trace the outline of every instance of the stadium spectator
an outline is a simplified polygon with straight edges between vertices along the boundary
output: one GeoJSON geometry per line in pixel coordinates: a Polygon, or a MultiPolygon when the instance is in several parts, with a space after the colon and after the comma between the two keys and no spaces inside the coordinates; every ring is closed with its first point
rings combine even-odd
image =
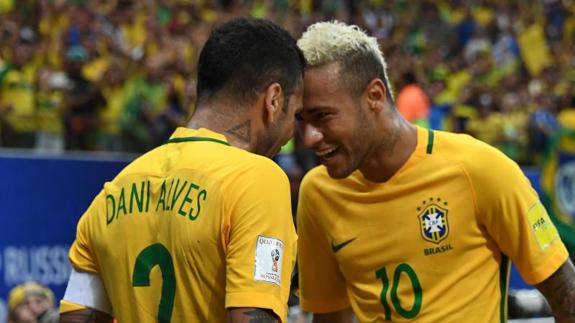
{"type": "Polygon", "coordinates": [[[35,122],[35,98],[34,85],[36,81],[36,73],[32,63],[34,57],[36,41],[34,32],[28,26],[18,31],[17,38],[10,44],[13,45],[9,49],[11,60],[0,69],[0,128],[2,132],[2,139],[3,145],[7,147],[26,148],[30,148],[34,147],[36,126],[35,122]]]}
{"type": "Polygon", "coordinates": [[[479,106],[477,110],[477,114],[469,120],[467,127],[469,133],[478,139],[493,146],[497,145],[498,139],[502,133],[502,119],[500,114],[496,112],[493,112],[493,97],[486,93],[479,94],[479,106]]]}
{"type": "MultiPolygon", "coordinates": [[[[16,57],[11,54],[18,35],[35,35],[33,59],[24,67],[31,75],[46,67],[58,73],[64,69],[66,52],[73,46],[83,46],[89,57],[81,73],[103,91],[111,86],[102,77],[111,62],[120,61],[125,75],[123,83],[129,89],[161,55],[162,66],[168,66],[167,81],[161,84],[167,93],[174,93],[169,104],[180,102],[177,114],[188,114],[193,105],[185,99],[185,82],[194,82],[196,56],[213,26],[237,15],[264,17],[279,22],[294,35],[299,35],[307,25],[316,21],[335,18],[357,24],[382,40],[381,45],[394,69],[390,79],[399,81],[410,65],[417,65],[416,73],[419,85],[429,94],[432,105],[430,124],[433,128],[469,133],[468,122],[481,109],[477,103],[463,105],[464,87],[472,87],[471,92],[490,92],[496,102],[509,77],[516,78],[523,87],[538,78],[558,97],[568,97],[571,90],[575,32],[575,5],[564,1],[508,1],[502,2],[424,1],[414,4],[403,1],[344,1],[318,0],[262,2],[258,1],[147,2],[135,1],[31,1],[15,6],[12,0],[5,0],[0,13],[0,66],[11,66],[16,57]],[[441,70],[442,91],[436,91],[431,84],[438,84],[437,70],[441,70]],[[541,77],[541,71],[554,66],[554,77],[541,77]]],[[[109,132],[115,130],[101,120],[95,129],[96,144],[89,144],[87,149],[106,150],[144,151],[149,137],[155,137],[158,130],[176,126],[177,122],[167,122],[163,115],[127,122],[138,130],[138,140],[110,143],[109,132]]],[[[44,108],[33,106],[25,118],[12,116],[7,119],[31,119],[31,122],[16,122],[17,134],[22,134],[19,146],[34,147],[34,130],[40,130],[42,141],[58,133],[45,131],[44,108]]],[[[14,129],[4,117],[5,146],[14,146],[14,129]]],[[[535,107],[530,104],[519,107],[529,115],[535,107]]],[[[535,102],[539,97],[531,94],[521,102],[535,102]]],[[[36,96],[41,90],[32,86],[27,92],[36,96]]],[[[124,91],[124,103],[132,99],[130,91],[124,91]]],[[[109,119],[109,109],[103,109],[99,114],[109,119]]],[[[500,112],[497,105],[490,113],[496,115],[500,112]]],[[[560,103],[559,110],[568,106],[565,101],[560,103]]],[[[393,88],[401,89],[401,84],[391,84],[393,88]]],[[[45,140],[36,146],[45,147],[45,140]]],[[[60,113],[62,120],[68,115],[60,113]]],[[[74,145],[83,149],[87,145],[74,145]]],[[[517,88],[506,91],[518,92],[517,88]]]]}
{"type": "Polygon", "coordinates": [[[69,84],[65,91],[64,102],[64,111],[66,148],[70,150],[95,150],[97,143],[98,130],[100,125],[99,113],[105,107],[106,103],[100,88],[93,82],[88,79],[82,72],[85,63],[89,58],[89,54],[87,50],[80,45],[71,46],[66,55],[66,74],[69,84]]]}
{"type": "Polygon", "coordinates": [[[157,127],[161,126],[159,123],[159,117],[167,111],[168,101],[168,88],[166,87],[167,77],[166,63],[160,56],[156,56],[156,59],[147,61],[146,67],[143,75],[134,79],[130,85],[130,90],[126,100],[121,119],[122,144],[128,151],[143,152],[148,150],[156,146],[162,141],[166,139],[158,136],[157,127]]]}
{"type": "MultiPolygon", "coordinates": [[[[214,30],[201,51],[199,58],[196,109],[186,127],[178,127],[166,143],[135,160],[101,191],[79,221],[76,239],[70,250],[70,259],[74,268],[61,304],[62,322],[85,321],[96,317],[108,322],[114,317],[120,322],[287,322],[291,273],[295,262],[296,236],[291,210],[288,178],[271,159],[293,134],[295,114],[302,107],[304,57],[287,31],[269,21],[239,18],[227,22],[214,30]]],[[[145,91],[156,91],[148,86],[145,91]]]]}
{"type": "Polygon", "coordinates": [[[8,323],[55,323],[59,322],[59,315],[57,310],[54,305],[54,295],[50,289],[35,282],[27,282],[13,288],[10,292],[8,301],[9,305],[8,323]]]}
{"type": "Polygon", "coordinates": [[[521,164],[525,164],[527,159],[526,152],[528,138],[528,134],[527,130],[528,126],[528,114],[523,107],[525,103],[521,101],[520,96],[514,93],[504,93],[500,99],[500,112],[502,131],[499,139],[494,146],[495,146],[510,158],[521,164]]]}
{"type": "Polygon", "coordinates": [[[554,133],[559,130],[560,125],[557,119],[557,107],[558,99],[551,95],[542,95],[537,101],[538,107],[530,116],[528,122],[528,131],[530,139],[530,151],[535,156],[536,160],[540,162],[544,154],[549,146],[549,142],[553,136],[554,133]]]}
{"type": "Polygon", "coordinates": [[[423,127],[428,127],[429,123],[430,105],[429,98],[422,88],[417,84],[416,75],[412,72],[406,72],[403,76],[403,85],[397,97],[397,108],[400,114],[408,121],[423,127]]]}
{"type": "Polygon", "coordinates": [[[410,124],[397,111],[391,96],[386,64],[375,38],[368,36],[357,27],[337,22],[320,22],[310,26],[297,42],[308,62],[304,80],[304,107],[299,116],[299,127],[304,143],[317,154],[322,164],[305,175],[301,185],[297,216],[300,292],[303,309],[314,313],[314,322],[353,322],[353,314],[362,322],[401,320],[475,322],[507,321],[507,286],[511,260],[526,282],[536,286],[546,297],[558,322],[573,322],[575,318],[575,269],[553,223],[535,192],[516,163],[494,148],[470,136],[426,129],[410,124]]]}
{"type": "Polygon", "coordinates": [[[126,80],[127,69],[118,60],[111,62],[103,76],[102,83],[102,93],[106,103],[105,107],[99,111],[100,113],[99,117],[101,121],[99,140],[99,146],[109,151],[121,151],[123,147],[121,143],[121,117],[126,106],[126,100],[129,89],[129,84],[126,80]]]}
{"type": "Polygon", "coordinates": [[[65,88],[69,85],[65,74],[54,70],[47,65],[38,69],[37,75],[35,103],[36,109],[36,131],[35,147],[38,151],[54,153],[63,152],[65,148],[64,127],[62,118],[65,88]]]}

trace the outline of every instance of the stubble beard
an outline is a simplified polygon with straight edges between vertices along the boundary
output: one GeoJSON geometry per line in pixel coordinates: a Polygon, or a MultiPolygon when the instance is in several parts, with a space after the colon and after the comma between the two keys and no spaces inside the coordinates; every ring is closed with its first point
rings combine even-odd
{"type": "Polygon", "coordinates": [[[279,121],[267,130],[262,130],[260,133],[256,134],[256,140],[254,152],[257,154],[271,158],[275,157],[279,152],[284,142],[280,142],[284,123],[288,121],[287,118],[287,114],[284,113],[279,121]]]}
{"type": "MultiPolygon", "coordinates": [[[[344,156],[344,163],[335,169],[331,170],[328,167],[328,172],[331,178],[342,179],[348,177],[355,171],[360,169],[362,164],[368,156],[370,150],[369,145],[370,139],[373,135],[374,130],[370,123],[366,114],[363,110],[359,110],[359,116],[357,125],[353,133],[354,134],[349,142],[349,149],[340,145],[340,149],[344,150],[339,153],[347,153],[347,156],[344,156]]],[[[356,108],[361,109],[361,105],[356,108]]]]}

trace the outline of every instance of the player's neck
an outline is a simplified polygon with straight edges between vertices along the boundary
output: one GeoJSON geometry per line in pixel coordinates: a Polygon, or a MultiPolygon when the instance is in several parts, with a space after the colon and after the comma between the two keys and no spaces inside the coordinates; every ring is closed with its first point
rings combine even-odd
{"type": "Polygon", "coordinates": [[[365,178],[371,182],[382,183],[387,181],[394,176],[397,172],[407,161],[415,150],[417,143],[417,131],[416,127],[410,124],[402,118],[392,119],[393,125],[386,130],[381,137],[381,143],[377,143],[375,149],[369,155],[359,169],[365,178]]]}
{"type": "Polygon", "coordinates": [[[221,134],[225,136],[229,144],[232,146],[249,151],[251,146],[250,145],[250,127],[249,120],[240,120],[233,114],[228,112],[230,111],[211,107],[203,107],[201,108],[197,108],[193,116],[186,127],[194,129],[205,128],[221,134]],[[223,111],[229,111],[226,113],[223,111]]]}

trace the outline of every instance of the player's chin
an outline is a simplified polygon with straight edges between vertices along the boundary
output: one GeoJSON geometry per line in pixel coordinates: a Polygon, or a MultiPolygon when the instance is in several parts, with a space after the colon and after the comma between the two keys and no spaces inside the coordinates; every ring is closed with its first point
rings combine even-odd
{"type": "Polygon", "coordinates": [[[327,170],[330,177],[336,179],[342,179],[348,177],[353,171],[342,165],[332,164],[324,164],[327,170]]]}
{"type": "Polygon", "coordinates": [[[330,177],[336,179],[340,179],[348,177],[354,170],[350,162],[350,161],[340,148],[339,148],[331,154],[327,156],[323,156],[318,159],[326,168],[330,177]]]}

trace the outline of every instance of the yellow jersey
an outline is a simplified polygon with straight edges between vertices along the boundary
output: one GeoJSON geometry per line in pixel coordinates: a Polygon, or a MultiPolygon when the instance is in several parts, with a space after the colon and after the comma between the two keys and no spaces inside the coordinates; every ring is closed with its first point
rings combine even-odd
{"type": "Polygon", "coordinates": [[[297,238],[291,212],[288,178],[272,160],[228,145],[223,135],[204,129],[178,128],[167,143],[141,156],[119,173],[116,178],[106,184],[79,221],[76,239],[71,248],[69,258],[76,270],[97,274],[102,280],[115,317],[121,322],[226,322],[226,307],[255,307],[272,309],[285,323],[291,274],[295,263],[296,242],[297,238]]]}
{"type": "Polygon", "coordinates": [[[534,285],[546,279],[566,261],[568,254],[536,193],[518,166],[496,149],[466,135],[427,130],[417,127],[417,148],[394,176],[382,184],[367,181],[359,171],[342,180],[332,180],[322,165],[306,174],[301,185],[297,219],[301,303],[304,310],[320,313],[340,310],[351,306],[359,322],[505,322],[507,318],[506,300],[510,261],[514,262],[525,281],[534,285]]]}
{"type": "Polygon", "coordinates": [[[35,115],[36,110],[34,86],[36,69],[31,64],[18,69],[10,69],[5,76],[3,80],[0,80],[0,109],[10,109],[6,114],[6,118],[11,127],[17,132],[32,132],[37,130],[35,115]]]}

